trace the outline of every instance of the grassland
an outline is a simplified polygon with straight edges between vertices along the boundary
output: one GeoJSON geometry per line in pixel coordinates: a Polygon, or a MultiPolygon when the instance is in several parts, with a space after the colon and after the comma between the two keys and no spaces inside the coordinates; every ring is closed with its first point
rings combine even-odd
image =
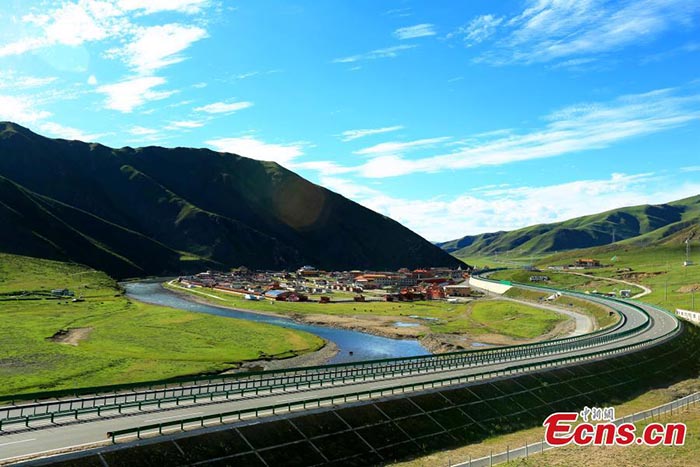
{"type": "Polygon", "coordinates": [[[533,308],[516,303],[501,301],[483,302],[475,303],[472,312],[472,319],[492,329],[497,329],[501,334],[522,338],[534,338],[552,330],[556,324],[565,320],[560,314],[552,311],[533,308]]]}
{"type": "MultiPolygon", "coordinates": [[[[632,286],[628,286],[624,284],[608,280],[604,277],[596,278],[587,277],[572,273],[548,271],[539,273],[520,269],[509,269],[511,270],[497,271],[490,276],[494,279],[505,280],[509,280],[527,284],[529,283],[529,277],[533,275],[547,275],[551,280],[544,283],[533,284],[540,285],[550,286],[583,292],[587,291],[591,292],[595,291],[603,293],[613,292],[617,294],[622,289],[630,290],[632,295],[642,292],[641,288],[632,286]]],[[[590,274],[591,270],[584,271],[575,271],[580,273],[590,274]]]]}
{"type": "Polygon", "coordinates": [[[394,317],[398,320],[403,320],[407,317],[418,317],[431,333],[464,334],[475,336],[486,334],[498,334],[514,338],[533,338],[547,333],[566,318],[552,311],[537,308],[522,304],[496,300],[476,301],[465,303],[450,303],[442,301],[394,302],[341,302],[326,304],[311,302],[297,302],[251,301],[237,295],[210,289],[185,289],[166,284],[166,287],[191,294],[210,303],[254,311],[294,315],[328,314],[337,316],[394,317]]]}
{"type": "MultiPolygon", "coordinates": [[[[561,296],[552,304],[571,307],[576,310],[583,312],[593,317],[596,323],[596,327],[603,328],[611,325],[617,322],[619,318],[617,314],[611,313],[609,309],[603,306],[584,300],[567,296],[561,296]]],[[[535,302],[539,302],[552,295],[547,292],[540,292],[521,288],[513,287],[504,294],[507,297],[535,302]]]]}
{"type": "Polygon", "coordinates": [[[152,380],[191,374],[220,371],[234,367],[240,362],[269,356],[286,357],[319,349],[324,343],[317,336],[270,325],[188,312],[134,302],[124,297],[113,280],[103,273],[77,265],[4,254],[0,254],[0,379],[0,395],[152,380]],[[83,302],[41,298],[53,288],[68,288],[84,298],[83,302]],[[50,338],[61,331],[80,330],[79,337],[72,342],[62,342],[50,338]]]}
{"type": "MultiPolygon", "coordinates": [[[[605,267],[586,270],[586,274],[595,275],[598,279],[593,280],[575,275],[548,271],[544,273],[552,279],[548,285],[577,290],[596,290],[604,292],[629,288],[622,284],[606,281],[606,279],[620,279],[644,285],[652,289],[652,293],[644,296],[643,300],[672,310],[678,308],[700,311],[700,256],[698,252],[700,245],[692,245],[691,255],[694,265],[684,267],[685,251],[684,246],[675,244],[641,246],[622,243],[602,247],[566,252],[539,258],[535,264],[542,269],[552,265],[568,264],[578,257],[592,257],[600,260],[605,267]]],[[[493,278],[506,279],[527,282],[527,277],[533,273],[522,270],[512,270],[495,273],[493,278]]]]}

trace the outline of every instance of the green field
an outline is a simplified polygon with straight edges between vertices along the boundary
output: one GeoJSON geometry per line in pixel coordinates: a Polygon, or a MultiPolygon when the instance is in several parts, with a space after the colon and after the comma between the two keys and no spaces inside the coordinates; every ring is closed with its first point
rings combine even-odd
{"type": "Polygon", "coordinates": [[[0,325],[4,331],[0,334],[0,395],[153,380],[191,374],[220,371],[235,367],[239,362],[267,356],[286,357],[319,349],[324,342],[315,335],[259,323],[194,313],[134,302],[122,296],[115,282],[103,273],[77,265],[4,254],[0,254],[0,325]],[[41,298],[53,288],[68,288],[84,298],[84,302],[41,298]],[[82,329],[85,336],[74,345],[50,340],[59,330],[82,329]]]}
{"type": "Polygon", "coordinates": [[[534,338],[552,330],[556,324],[565,320],[561,315],[552,311],[537,309],[516,303],[498,301],[496,302],[480,302],[475,304],[472,311],[472,319],[484,325],[493,330],[498,330],[502,333],[510,336],[522,338],[534,338]]]}
{"type": "MultiPolygon", "coordinates": [[[[522,283],[536,285],[550,286],[583,292],[591,292],[595,291],[603,293],[613,292],[617,294],[622,289],[630,290],[632,295],[642,292],[641,288],[606,280],[605,278],[595,279],[578,275],[572,273],[558,272],[547,270],[540,272],[536,272],[519,269],[511,269],[493,273],[490,277],[494,279],[503,280],[509,280],[522,283]],[[542,283],[530,283],[529,277],[535,275],[545,275],[549,277],[550,281],[542,283]]],[[[583,271],[575,271],[587,274],[592,274],[590,269],[583,271]]]]}
{"type": "MultiPolygon", "coordinates": [[[[551,265],[569,264],[578,257],[592,257],[600,260],[606,267],[581,271],[601,278],[596,280],[570,274],[548,271],[541,273],[547,275],[553,280],[546,285],[583,291],[596,289],[601,292],[608,292],[628,288],[623,284],[605,281],[608,278],[621,279],[641,284],[652,289],[652,293],[641,299],[646,302],[662,306],[671,310],[678,308],[700,311],[700,255],[696,245],[691,255],[694,265],[684,267],[685,251],[684,246],[667,244],[650,246],[637,246],[622,243],[583,250],[577,250],[539,258],[535,265],[543,269],[551,265]]],[[[521,270],[510,270],[495,273],[492,277],[496,279],[507,279],[527,283],[532,272],[521,270]]],[[[632,290],[633,294],[640,290],[632,290]]]]}

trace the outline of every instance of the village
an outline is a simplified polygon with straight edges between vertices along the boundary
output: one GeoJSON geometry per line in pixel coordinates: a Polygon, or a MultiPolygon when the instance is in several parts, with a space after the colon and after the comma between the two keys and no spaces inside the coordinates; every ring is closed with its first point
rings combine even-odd
{"type": "Polygon", "coordinates": [[[473,291],[468,284],[469,272],[461,269],[433,268],[409,270],[404,268],[397,271],[324,271],[311,266],[304,266],[293,272],[253,271],[243,267],[228,272],[208,271],[189,276],[181,276],[176,280],[185,287],[206,287],[225,292],[243,295],[247,300],[261,300],[265,299],[277,301],[300,302],[315,301],[322,303],[349,301],[399,301],[438,300],[457,301],[461,298],[473,296],[473,291]]]}

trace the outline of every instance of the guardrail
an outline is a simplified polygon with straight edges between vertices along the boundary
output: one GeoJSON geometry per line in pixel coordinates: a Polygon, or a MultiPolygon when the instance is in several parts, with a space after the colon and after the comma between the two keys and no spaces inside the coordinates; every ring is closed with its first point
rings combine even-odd
{"type": "Polygon", "coordinates": [[[134,435],[138,438],[150,432],[162,434],[164,429],[178,427],[180,431],[185,431],[185,428],[195,424],[198,429],[206,426],[206,422],[215,420],[222,424],[226,420],[234,419],[238,421],[244,418],[258,417],[267,412],[273,415],[282,410],[291,413],[294,409],[303,410],[311,406],[321,407],[325,403],[332,405],[338,400],[344,403],[399,393],[411,392],[464,383],[556,367],[564,364],[575,363],[624,353],[664,342],[680,332],[684,327],[678,320],[674,329],[671,333],[613,349],[602,350],[590,353],[529,364],[511,366],[501,370],[497,370],[471,375],[458,376],[418,383],[414,383],[378,389],[286,402],[285,403],[183,419],[113,431],[107,433],[107,437],[116,443],[117,438],[129,435],[134,435]]]}
{"type": "MultiPolygon", "coordinates": [[[[192,386],[104,396],[0,408],[0,427],[17,424],[29,426],[30,422],[49,419],[53,423],[57,417],[72,417],[76,419],[82,414],[96,414],[101,417],[107,411],[122,413],[122,410],[137,407],[140,411],[145,406],[158,406],[174,402],[176,406],[185,401],[197,402],[199,398],[213,402],[215,398],[228,400],[234,396],[241,397],[254,392],[257,397],[262,389],[270,393],[286,390],[291,387],[298,391],[305,386],[309,389],[314,385],[323,386],[325,380],[332,384],[372,380],[430,372],[445,371],[485,364],[498,363],[590,348],[633,334],[649,323],[645,323],[618,333],[613,332],[622,326],[617,327],[604,333],[596,332],[584,335],[532,344],[524,344],[493,349],[465,351],[438,355],[399,358],[283,370],[258,373],[263,376],[272,375],[272,378],[256,380],[236,378],[230,383],[215,383],[202,386],[192,386]],[[275,373],[292,373],[292,375],[275,377],[275,373]],[[323,373],[314,370],[336,370],[323,373]],[[25,411],[33,410],[31,414],[25,415],[25,411]]],[[[648,318],[648,314],[636,305],[625,303],[636,308],[648,318]]],[[[624,325],[624,315],[617,311],[621,316],[624,325]]]]}

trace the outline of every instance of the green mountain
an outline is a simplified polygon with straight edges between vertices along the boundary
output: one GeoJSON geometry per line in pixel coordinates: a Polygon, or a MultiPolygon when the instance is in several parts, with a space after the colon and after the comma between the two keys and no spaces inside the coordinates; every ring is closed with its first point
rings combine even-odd
{"type": "Polygon", "coordinates": [[[204,149],[146,147],[113,149],[102,145],[42,137],[16,124],[0,122],[0,251],[84,263],[119,277],[188,272],[209,268],[223,269],[243,265],[254,268],[289,269],[309,264],[328,269],[368,268],[377,269],[429,266],[459,266],[464,264],[398,223],[302,178],[277,164],[204,149]]]}
{"type": "Polygon", "coordinates": [[[660,205],[642,205],[611,210],[603,213],[581,217],[557,223],[541,224],[511,231],[505,231],[475,235],[437,244],[446,251],[458,257],[470,257],[510,252],[519,256],[534,255],[605,245],[615,242],[635,244],[640,246],[661,244],[665,242],[681,242],[695,234],[700,218],[700,194],[689,198],[660,205]]]}

